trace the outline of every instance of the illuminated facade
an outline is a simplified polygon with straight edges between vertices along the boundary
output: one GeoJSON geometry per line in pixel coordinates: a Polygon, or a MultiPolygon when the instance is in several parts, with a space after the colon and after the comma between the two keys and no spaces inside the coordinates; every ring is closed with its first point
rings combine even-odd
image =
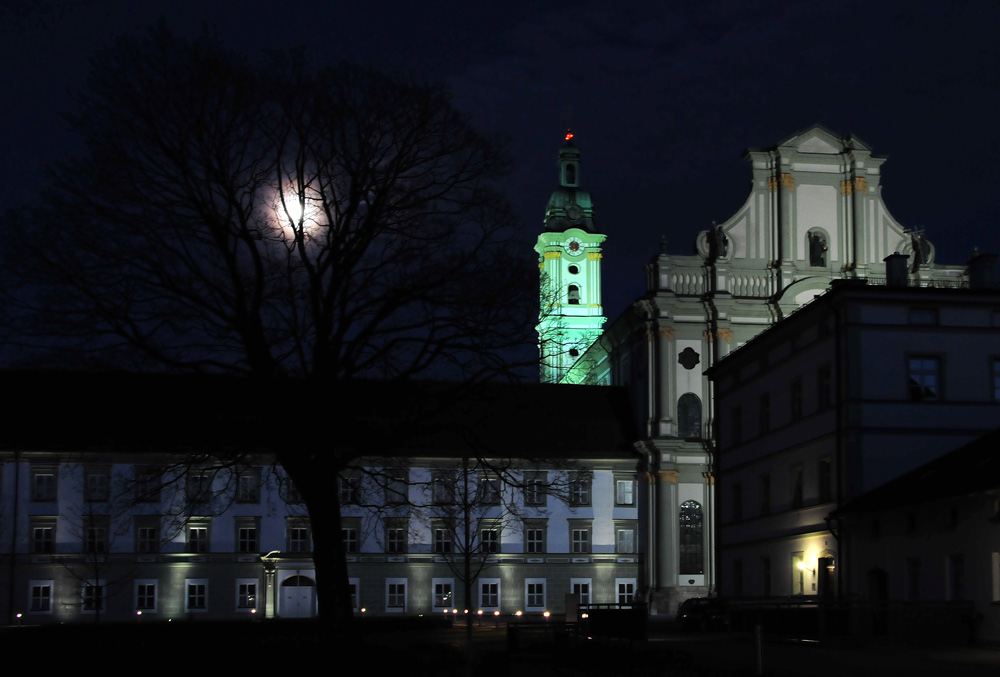
{"type": "Polygon", "coordinates": [[[643,593],[654,613],[673,613],[680,600],[715,592],[716,562],[712,548],[716,523],[713,451],[715,389],[703,372],[735,349],[825,291],[832,280],[843,278],[884,278],[884,258],[895,251],[910,255],[907,277],[914,284],[963,282],[965,267],[936,265],[934,247],[918,233],[910,232],[894,220],[881,200],[882,159],[857,137],[842,138],[816,126],[769,149],[748,151],[744,157],[751,166],[752,186],[748,199],[732,217],[695,237],[697,255],[676,255],[663,251],[646,266],[647,293],[604,329],[599,339],[574,362],[560,382],[618,385],[629,389],[645,447],[650,509],[644,520],[644,539],[648,544],[643,593]],[[690,530],[687,515],[695,509],[703,516],[704,529],[690,530]],[[700,561],[689,553],[705,553],[700,561]]]}
{"type": "Polygon", "coordinates": [[[491,398],[479,392],[472,403],[461,403],[459,438],[437,435],[417,452],[405,449],[402,457],[371,456],[361,459],[341,478],[342,520],[356,610],[375,614],[469,612],[490,615],[568,613],[567,595],[580,603],[632,603],[639,585],[643,553],[639,537],[644,504],[639,484],[636,438],[625,393],[619,389],[535,385],[500,390],[500,397],[491,398]],[[467,579],[470,598],[464,597],[467,579]]]}
{"type": "MultiPolygon", "coordinates": [[[[639,582],[639,502],[636,489],[636,458],[606,457],[573,462],[573,471],[534,465],[502,472],[520,486],[497,479],[492,462],[476,464],[465,473],[456,458],[412,459],[408,467],[367,469],[406,477],[398,486],[407,492],[405,507],[368,509],[354,505],[342,510],[355,611],[376,614],[478,613],[508,617],[519,612],[536,617],[545,612],[565,614],[567,594],[584,603],[632,603],[639,582]],[[470,599],[466,603],[464,583],[467,574],[470,580],[470,599]],[[468,514],[461,507],[468,500],[468,514]]],[[[359,472],[358,483],[377,495],[386,490],[381,481],[359,472]]]]}
{"type": "MultiPolygon", "coordinates": [[[[893,599],[905,599],[900,574],[905,557],[924,557],[929,570],[944,571],[952,546],[934,553],[927,536],[944,523],[948,509],[931,518],[934,507],[923,511],[920,539],[897,516],[908,511],[900,507],[873,541],[871,525],[861,530],[849,521],[828,522],[831,512],[899,476],[993,430],[1000,415],[1000,298],[998,289],[907,287],[905,255],[889,256],[889,285],[844,281],[818,300],[754,338],[708,372],[716,389],[718,505],[717,517],[718,589],[731,599],[818,595],[826,600],[865,600],[871,598],[866,572],[873,568],[870,553],[888,556],[890,543],[897,566],[891,569],[893,599]],[[894,280],[891,267],[898,265],[900,276],[894,280]]],[[[940,595],[946,576],[928,582],[923,600],[992,602],[982,592],[991,589],[987,554],[970,562],[963,596],[940,595]]],[[[947,485],[925,476],[920,495],[906,497],[904,503],[933,501],[947,485]]],[[[957,467],[955,478],[977,474],[974,465],[957,467]]],[[[962,540],[946,533],[942,543],[962,540]]]]}
{"type": "Polygon", "coordinates": [[[307,617],[316,614],[315,583],[308,516],[302,506],[286,499],[288,483],[267,457],[248,458],[229,468],[210,463],[190,465],[188,458],[162,454],[127,454],[84,450],[76,451],[11,451],[0,454],[4,560],[0,564],[4,584],[0,604],[10,622],[34,623],[214,618],[307,617]],[[276,554],[262,562],[261,554],[278,550],[276,554]]]}
{"type": "Polygon", "coordinates": [[[143,620],[290,618],[315,616],[318,610],[311,518],[267,443],[277,433],[283,447],[317,444],[314,430],[294,431],[259,403],[266,398],[305,400],[324,411],[337,411],[346,425],[337,439],[321,438],[326,453],[359,459],[345,471],[329,473],[330,497],[339,492],[342,532],[355,611],[374,615],[443,613],[445,608],[511,614],[565,613],[568,595],[578,602],[632,604],[641,574],[639,461],[625,393],[619,389],[552,386],[485,386],[455,396],[453,387],[354,382],[352,402],[337,401],[321,383],[288,381],[257,386],[243,379],[187,377],[5,373],[5,385],[22,394],[0,438],[0,606],[11,622],[36,623],[143,620]],[[66,411],[58,426],[46,426],[50,411],[66,411]],[[98,402],[83,395],[98,390],[111,393],[98,402]],[[471,596],[466,604],[463,581],[469,573],[471,596]],[[577,422],[564,429],[549,425],[554,420],[577,422]]]}

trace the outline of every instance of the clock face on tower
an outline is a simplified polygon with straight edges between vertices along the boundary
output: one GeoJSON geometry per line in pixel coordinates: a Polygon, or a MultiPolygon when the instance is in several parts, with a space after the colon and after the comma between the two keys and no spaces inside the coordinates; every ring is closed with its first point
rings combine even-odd
{"type": "Polygon", "coordinates": [[[575,237],[571,237],[568,241],[565,247],[569,255],[579,255],[583,253],[583,245],[580,239],[575,237]]]}

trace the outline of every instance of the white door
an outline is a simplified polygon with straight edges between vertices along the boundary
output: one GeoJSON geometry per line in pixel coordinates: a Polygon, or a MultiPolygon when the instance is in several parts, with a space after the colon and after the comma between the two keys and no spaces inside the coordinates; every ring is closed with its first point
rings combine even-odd
{"type": "Polygon", "coordinates": [[[315,602],[315,582],[311,579],[304,576],[295,576],[283,581],[281,588],[281,603],[279,609],[279,616],[286,618],[306,618],[314,616],[315,602]]]}

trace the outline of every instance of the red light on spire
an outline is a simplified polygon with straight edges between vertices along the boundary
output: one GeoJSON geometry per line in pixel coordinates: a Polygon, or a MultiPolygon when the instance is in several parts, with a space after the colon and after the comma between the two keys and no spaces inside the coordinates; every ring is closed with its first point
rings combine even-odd
{"type": "Polygon", "coordinates": [[[570,141],[574,138],[574,133],[570,130],[568,130],[565,136],[565,141],[569,142],[570,141]]]}

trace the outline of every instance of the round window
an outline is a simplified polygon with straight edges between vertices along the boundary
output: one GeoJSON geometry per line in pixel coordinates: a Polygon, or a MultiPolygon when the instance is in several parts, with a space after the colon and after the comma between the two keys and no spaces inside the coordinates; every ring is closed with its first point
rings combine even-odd
{"type": "Polygon", "coordinates": [[[570,265],[568,268],[568,272],[571,274],[578,274],[579,270],[578,266],[574,265],[570,265]]]}

